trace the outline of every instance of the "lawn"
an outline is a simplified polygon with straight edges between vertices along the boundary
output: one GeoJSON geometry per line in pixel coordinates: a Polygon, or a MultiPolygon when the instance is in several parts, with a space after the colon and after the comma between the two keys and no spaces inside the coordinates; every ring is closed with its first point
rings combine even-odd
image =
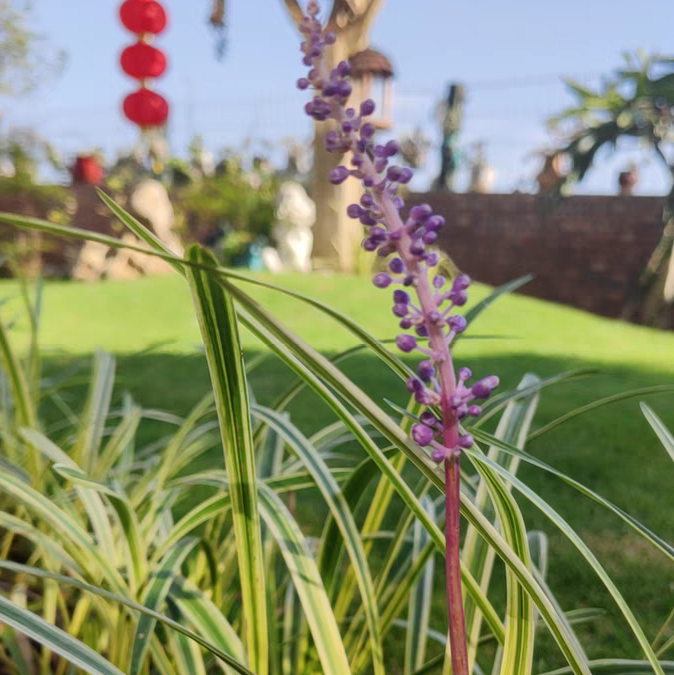
{"type": "MultiPolygon", "coordinates": [[[[188,292],[181,278],[171,276],[140,281],[92,284],[51,283],[46,286],[40,335],[48,373],[89,357],[96,346],[118,354],[118,397],[126,389],[143,405],[183,414],[209,389],[208,377],[188,292]]],[[[603,319],[578,311],[521,296],[502,298],[472,325],[471,334],[481,339],[463,340],[455,357],[479,375],[498,373],[505,388],[514,387],[526,371],[543,377],[574,368],[598,368],[596,375],[568,382],[543,392],[534,428],[596,398],[649,385],[674,383],[674,335],[603,319]]],[[[529,444],[528,450],[617,503],[669,541],[674,540],[671,489],[674,467],[640,412],[637,397],[577,418],[529,444]]],[[[524,466],[519,474],[562,513],[593,548],[631,604],[651,638],[674,604],[671,564],[613,516],[548,475],[524,466]]],[[[593,573],[537,512],[521,501],[528,526],[544,529],[550,534],[550,585],[560,596],[564,608],[595,607],[606,609],[606,616],[578,629],[591,657],[640,656],[634,640],[593,573]]],[[[352,317],[379,338],[393,338],[397,326],[389,310],[389,293],[375,289],[364,278],[283,276],[273,281],[320,299],[352,317]]],[[[356,343],[353,337],[330,320],[297,301],[266,289],[246,286],[257,299],[317,348],[330,355],[356,343]]],[[[384,396],[403,403],[406,394],[399,382],[376,358],[363,352],[343,364],[344,370],[379,401],[384,396]]],[[[292,376],[278,361],[269,357],[250,377],[255,396],[264,403],[285,387],[292,376]]],[[[291,408],[294,421],[308,432],[326,424],[330,413],[305,394],[291,408]]],[[[667,423],[674,428],[672,396],[642,396],[667,423]]],[[[537,652],[537,669],[561,663],[551,642],[543,641],[537,652]]],[[[246,356],[251,358],[263,351],[260,343],[245,335],[246,356]]],[[[0,309],[0,314],[6,321],[18,311],[16,297],[0,309]]],[[[17,342],[25,347],[27,333],[20,317],[13,331],[17,342]]],[[[69,403],[76,408],[82,400],[82,386],[69,389],[69,403]]],[[[15,296],[17,289],[11,282],[0,283],[0,297],[15,296]]],[[[321,519],[313,504],[306,512],[308,525],[321,519]]],[[[435,628],[443,628],[442,610],[431,619],[435,628]]],[[[477,287],[471,295],[474,303],[489,289],[477,287]]],[[[443,594],[438,589],[438,608],[443,594]]]]}

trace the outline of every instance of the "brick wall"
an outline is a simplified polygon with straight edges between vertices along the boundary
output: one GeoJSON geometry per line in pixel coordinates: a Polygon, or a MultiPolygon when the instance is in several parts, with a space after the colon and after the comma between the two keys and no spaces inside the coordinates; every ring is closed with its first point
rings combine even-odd
{"type": "Polygon", "coordinates": [[[571,196],[554,206],[548,198],[525,194],[462,194],[427,193],[410,195],[407,203],[427,202],[447,219],[440,243],[461,269],[477,280],[497,285],[528,273],[536,277],[522,292],[611,317],[619,317],[631,285],[642,270],[661,233],[662,198],[653,197],[571,196]]]}

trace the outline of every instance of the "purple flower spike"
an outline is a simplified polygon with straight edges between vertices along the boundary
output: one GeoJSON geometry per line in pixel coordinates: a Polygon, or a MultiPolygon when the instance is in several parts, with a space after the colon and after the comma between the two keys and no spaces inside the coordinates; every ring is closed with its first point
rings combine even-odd
{"type": "Polygon", "coordinates": [[[414,441],[421,446],[426,446],[432,441],[433,437],[433,431],[429,427],[422,424],[414,424],[411,429],[411,435],[414,441]]]}
{"type": "Polygon", "coordinates": [[[399,334],[395,339],[396,344],[401,351],[408,353],[415,349],[417,347],[417,343],[416,339],[412,336],[408,334],[399,334]]]}
{"type": "Polygon", "coordinates": [[[337,166],[329,171],[328,177],[331,183],[336,184],[340,184],[346,180],[350,174],[349,170],[343,166],[337,166]]]}

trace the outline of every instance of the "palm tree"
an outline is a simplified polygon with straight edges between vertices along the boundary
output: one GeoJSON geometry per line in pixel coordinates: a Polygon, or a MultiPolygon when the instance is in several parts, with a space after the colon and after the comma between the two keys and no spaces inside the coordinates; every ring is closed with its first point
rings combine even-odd
{"type": "Polygon", "coordinates": [[[598,151],[604,147],[616,148],[619,142],[626,137],[640,139],[648,145],[670,174],[672,186],[663,208],[663,229],[661,237],[640,276],[635,282],[624,308],[623,319],[670,327],[674,313],[670,310],[674,299],[674,257],[671,252],[674,241],[674,159],[672,155],[674,99],[674,58],[636,56],[626,55],[626,67],[618,70],[595,91],[587,88],[572,80],[565,80],[577,103],[549,121],[554,125],[570,123],[571,129],[567,132],[565,145],[557,151],[570,159],[571,168],[560,188],[564,190],[572,183],[583,179],[593,164],[598,151]]]}

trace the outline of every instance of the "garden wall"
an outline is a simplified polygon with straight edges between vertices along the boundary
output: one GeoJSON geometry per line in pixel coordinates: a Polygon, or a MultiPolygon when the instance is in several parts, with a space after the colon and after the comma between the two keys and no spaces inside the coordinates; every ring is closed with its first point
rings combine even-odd
{"type": "Polygon", "coordinates": [[[527,194],[473,194],[423,193],[408,196],[408,203],[427,202],[447,219],[448,225],[442,232],[440,243],[461,269],[477,280],[497,285],[529,273],[536,278],[522,290],[526,293],[611,317],[619,317],[631,285],[641,272],[659,238],[662,228],[662,197],[574,196],[555,204],[545,197],[527,194]]]}

